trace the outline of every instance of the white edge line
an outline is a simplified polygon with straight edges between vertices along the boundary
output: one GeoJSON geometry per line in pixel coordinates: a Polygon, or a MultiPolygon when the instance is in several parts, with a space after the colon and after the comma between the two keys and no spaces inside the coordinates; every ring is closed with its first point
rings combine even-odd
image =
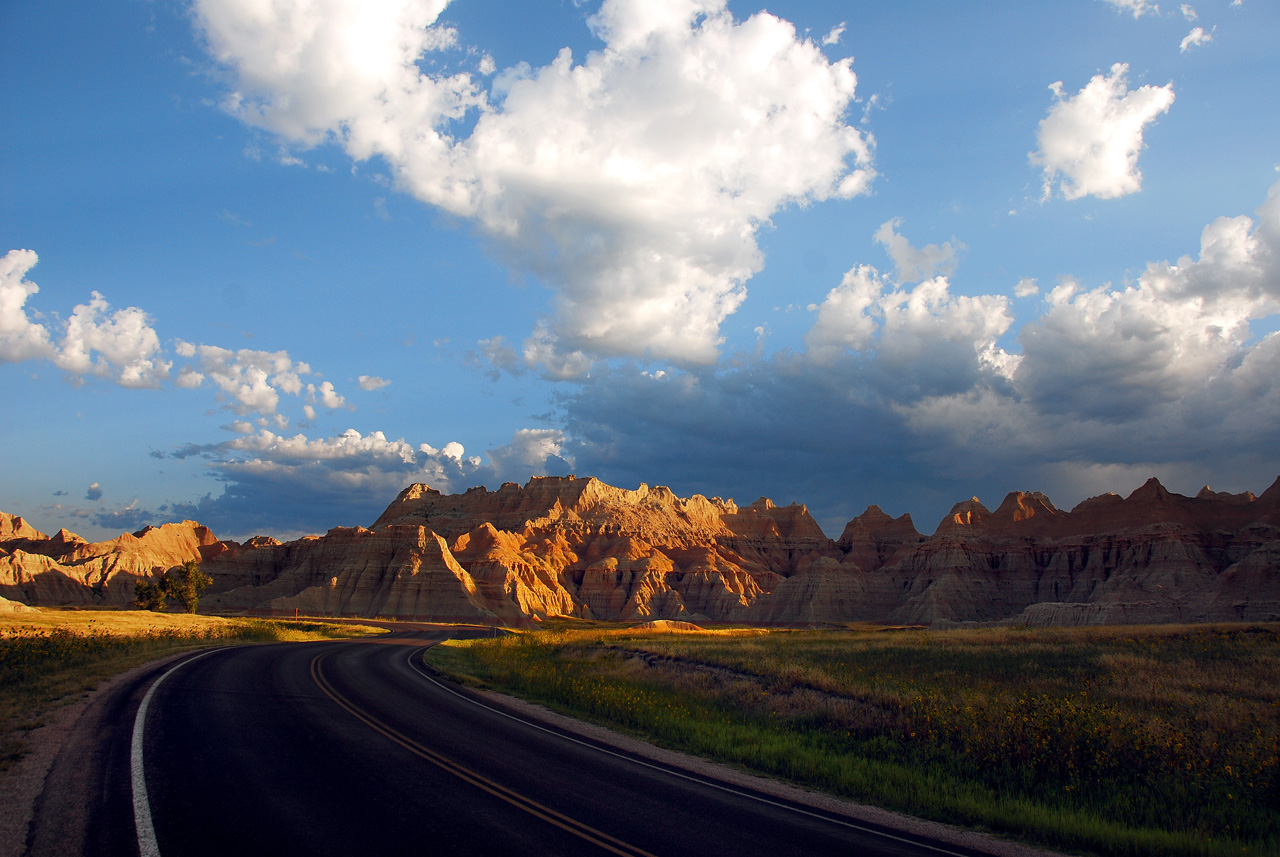
{"type": "Polygon", "coordinates": [[[135,828],[141,857],[161,857],[154,829],[146,786],[143,762],[143,741],[146,714],[155,691],[171,674],[180,668],[219,649],[210,649],[180,662],[172,667],[151,684],[143,698],[135,717],[131,746],[131,775],[135,828]]]}
{"type": "Polygon", "coordinates": [[[415,657],[431,647],[425,647],[410,654],[408,659],[410,667],[421,676],[452,695],[499,715],[567,741],[650,769],[771,806],[873,835],[954,857],[967,857],[967,855],[928,843],[900,836],[840,818],[772,800],[763,796],[740,790],[728,785],[700,777],[669,767],[656,764],[591,743],[501,710],[454,690],[436,679],[417,664],[415,657]]]}

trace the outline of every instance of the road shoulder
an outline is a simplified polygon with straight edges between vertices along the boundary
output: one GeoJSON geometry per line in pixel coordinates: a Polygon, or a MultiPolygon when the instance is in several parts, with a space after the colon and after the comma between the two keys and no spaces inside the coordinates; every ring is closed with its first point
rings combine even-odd
{"type": "Polygon", "coordinates": [[[657,763],[721,782],[859,822],[999,857],[1065,857],[1059,853],[1039,849],[998,838],[989,834],[967,830],[862,804],[748,773],[733,767],[662,747],[560,714],[540,705],[492,691],[468,688],[468,692],[491,704],[523,717],[583,738],[657,763]]]}
{"type": "Polygon", "coordinates": [[[31,731],[24,739],[31,750],[18,763],[0,775],[0,792],[6,796],[0,803],[0,857],[22,857],[29,854],[28,844],[56,839],[62,853],[81,853],[73,844],[83,841],[88,807],[79,791],[93,787],[83,767],[97,750],[105,730],[113,727],[103,719],[115,695],[140,677],[190,653],[180,652],[130,669],[105,680],[73,702],[51,710],[44,715],[45,725],[31,731]],[[33,827],[38,805],[41,811],[38,823],[33,827]]]}

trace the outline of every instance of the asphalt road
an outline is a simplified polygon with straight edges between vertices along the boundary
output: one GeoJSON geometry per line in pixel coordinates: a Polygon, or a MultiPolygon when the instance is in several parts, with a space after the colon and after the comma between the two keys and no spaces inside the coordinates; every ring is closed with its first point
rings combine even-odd
{"type": "Polygon", "coordinates": [[[29,842],[31,855],[59,853],[198,855],[377,855],[405,853],[463,855],[762,855],[928,855],[977,853],[953,846],[924,842],[645,761],[512,716],[431,675],[419,658],[423,647],[444,638],[448,632],[425,630],[372,640],[238,647],[214,650],[158,667],[103,702],[102,729],[71,763],[56,764],[45,791],[63,789],[60,799],[43,798],[29,842]]]}

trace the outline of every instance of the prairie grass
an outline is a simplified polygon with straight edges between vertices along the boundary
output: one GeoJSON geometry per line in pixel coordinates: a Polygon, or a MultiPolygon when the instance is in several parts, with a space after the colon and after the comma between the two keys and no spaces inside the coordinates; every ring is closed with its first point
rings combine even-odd
{"type": "Polygon", "coordinates": [[[1105,854],[1280,854],[1280,625],[1030,629],[671,633],[602,629],[522,634],[493,640],[453,641],[428,652],[428,660],[446,671],[681,749],[854,799],[950,823],[982,828],[1055,847],[1105,854]]]}
{"type": "Polygon", "coordinates": [[[28,751],[25,735],[42,724],[50,711],[75,700],[104,679],[151,660],[199,646],[349,637],[383,632],[376,628],[309,621],[284,621],[154,613],[146,611],[43,611],[0,616],[0,772],[10,767],[28,751]]]}

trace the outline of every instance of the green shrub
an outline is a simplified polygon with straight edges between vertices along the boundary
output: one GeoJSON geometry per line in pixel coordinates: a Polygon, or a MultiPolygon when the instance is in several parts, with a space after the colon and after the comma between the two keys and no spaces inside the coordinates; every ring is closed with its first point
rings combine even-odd
{"type": "Polygon", "coordinates": [[[169,600],[174,600],[183,611],[189,613],[196,613],[201,593],[212,583],[212,579],[200,569],[198,560],[189,560],[182,565],[163,573],[157,581],[142,580],[135,583],[135,593],[134,604],[139,609],[159,612],[163,610],[169,600]]]}

